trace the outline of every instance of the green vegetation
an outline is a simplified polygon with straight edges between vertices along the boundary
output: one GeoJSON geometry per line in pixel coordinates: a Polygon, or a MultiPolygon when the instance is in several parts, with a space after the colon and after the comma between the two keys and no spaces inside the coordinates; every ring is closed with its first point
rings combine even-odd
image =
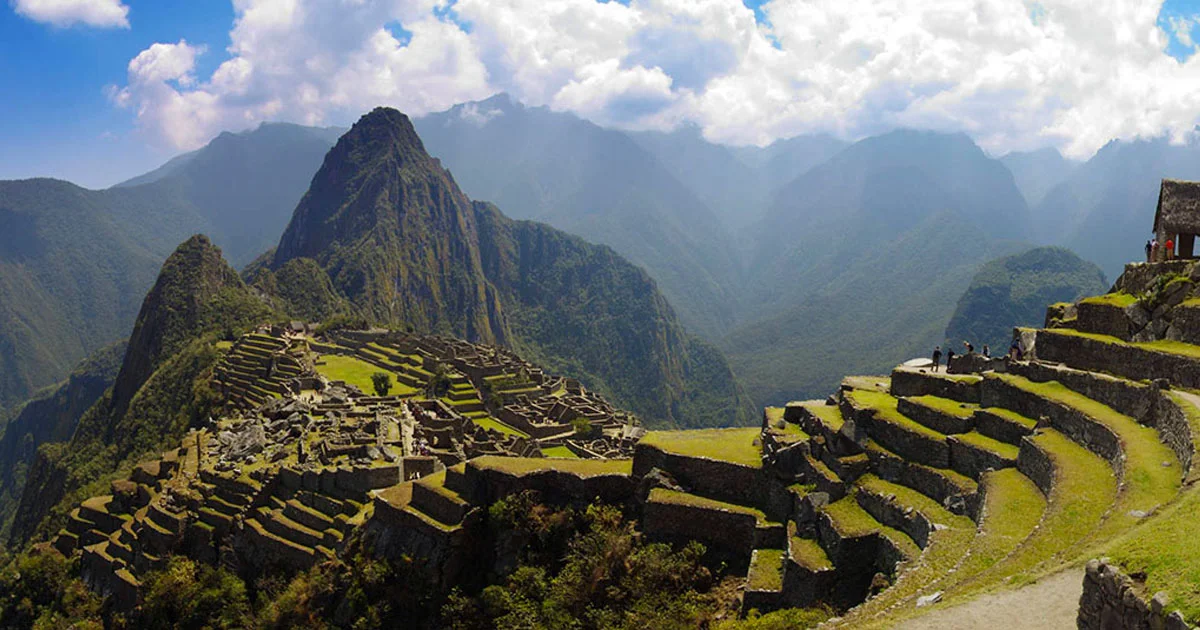
{"type": "Polygon", "coordinates": [[[846,394],[849,398],[860,406],[874,410],[878,420],[899,426],[906,430],[934,440],[945,440],[945,435],[924,426],[901,414],[897,409],[897,399],[886,393],[878,391],[852,390],[846,394]]]}
{"type": "Polygon", "coordinates": [[[391,388],[392,381],[394,378],[391,373],[377,371],[371,374],[371,380],[374,391],[377,396],[387,396],[391,388]]]}
{"type": "Polygon", "coordinates": [[[1055,467],[1055,480],[1041,524],[1012,554],[955,589],[954,595],[964,597],[996,584],[1010,576],[1024,575],[1027,580],[1038,565],[1049,568],[1073,559],[1060,553],[1084,538],[1100,524],[1109,508],[1117,499],[1117,483],[1112,471],[1105,461],[1057,431],[1047,429],[1030,438],[1049,454],[1055,467]]]}
{"type": "Polygon", "coordinates": [[[679,629],[703,627],[714,618],[728,592],[700,562],[706,549],[695,541],[676,551],[666,544],[646,544],[617,508],[596,503],[585,510],[554,510],[532,502],[524,494],[495,504],[490,511],[501,535],[532,543],[518,554],[523,564],[475,594],[453,592],[441,609],[441,627],[459,630],[482,630],[486,628],[612,628],[634,630],[641,628],[679,629]]]}
{"type": "Polygon", "coordinates": [[[208,628],[237,628],[249,626],[252,620],[251,609],[244,583],[233,574],[222,568],[196,562],[180,556],[173,556],[164,570],[149,572],[144,581],[144,602],[138,617],[139,622],[147,627],[208,628]]]}
{"type": "Polygon", "coordinates": [[[521,437],[530,437],[526,433],[518,430],[489,416],[484,416],[472,419],[473,423],[487,430],[494,430],[507,435],[513,435],[521,437]]]}
{"type": "Polygon", "coordinates": [[[716,623],[713,630],[796,630],[815,627],[819,624],[828,620],[835,616],[831,609],[819,608],[788,608],[768,613],[764,615],[752,609],[745,619],[730,619],[722,620],[716,623]]]}
{"type": "MultiPolygon", "coordinates": [[[[994,356],[1007,351],[1014,326],[1037,326],[1043,323],[1047,304],[1058,302],[1073,302],[1081,297],[1102,294],[1108,289],[1101,269],[1066,249],[1055,247],[1040,247],[989,262],[981,267],[959,300],[944,335],[951,348],[959,350],[963,339],[972,341],[978,349],[989,343],[994,356]]],[[[1134,302],[1134,296],[1090,298],[1092,299],[1134,302]]]]}
{"type": "Polygon", "coordinates": [[[790,557],[800,565],[814,572],[833,568],[832,564],[824,550],[816,540],[792,536],[789,543],[790,557]]]}
{"type": "Polygon", "coordinates": [[[584,477],[611,474],[629,475],[632,471],[632,460],[539,459],[492,456],[484,456],[471,460],[469,465],[487,469],[493,469],[520,476],[525,474],[551,470],[568,473],[584,477]]]}
{"type": "Polygon", "coordinates": [[[767,522],[765,514],[759,509],[715,500],[688,493],[662,488],[655,488],[650,491],[648,501],[658,503],[686,506],[709,510],[726,511],[754,516],[760,524],[767,522]]]}
{"type": "Polygon", "coordinates": [[[340,380],[357,387],[364,392],[371,392],[376,390],[374,374],[384,374],[387,378],[388,390],[400,396],[411,396],[417,393],[415,389],[398,382],[393,374],[380,372],[378,367],[355,357],[340,355],[321,355],[316,366],[317,371],[331,380],[340,380]]]}
{"type": "Polygon", "coordinates": [[[964,434],[956,434],[955,438],[964,443],[986,451],[989,451],[1009,460],[1016,460],[1019,454],[1019,447],[1015,445],[1009,444],[984,435],[976,431],[972,431],[964,434]]]}
{"type": "Polygon", "coordinates": [[[844,419],[838,406],[824,404],[824,401],[810,401],[802,404],[808,410],[825,426],[832,432],[840,431],[844,423],[844,419]]]}
{"type": "Polygon", "coordinates": [[[578,457],[575,453],[565,446],[554,446],[550,447],[542,447],[541,451],[545,457],[552,458],[561,458],[578,459],[578,457]]]}
{"type": "Polygon", "coordinates": [[[682,456],[707,458],[757,468],[762,466],[759,429],[752,428],[742,429],[714,429],[679,431],[649,431],[641,441],[642,445],[656,448],[664,452],[682,456]]]}
{"type": "Polygon", "coordinates": [[[1139,519],[1129,514],[1135,511],[1148,513],[1172,500],[1178,494],[1182,475],[1179,464],[1172,450],[1160,442],[1154,429],[1140,425],[1137,421],[1055,382],[1035,383],[1013,375],[999,375],[1007,382],[1078,410],[1112,430],[1120,439],[1125,457],[1123,487],[1113,507],[1113,514],[1091,538],[1103,540],[1137,523],[1139,519]]]}
{"type": "Polygon", "coordinates": [[[1080,303],[1094,304],[1112,306],[1120,308],[1125,308],[1138,303],[1138,297],[1122,292],[1116,292],[1088,297],[1080,300],[1080,303]]]}
{"type": "Polygon", "coordinates": [[[1195,588],[1200,582],[1200,546],[1194,544],[1200,534],[1200,489],[1194,486],[1185,490],[1179,501],[1167,507],[1154,517],[1104,548],[1104,554],[1109,556],[1128,573],[1143,572],[1146,576],[1144,592],[1151,594],[1164,590],[1170,597],[1169,608],[1177,608],[1190,620],[1200,618],[1200,593],[1195,588]]]}
{"type": "Polygon", "coordinates": [[[70,627],[91,630],[99,630],[105,627],[101,616],[102,599],[91,592],[83,581],[78,578],[78,560],[68,560],[56,553],[26,553],[12,559],[0,572],[0,626],[7,628],[57,628],[70,627]]]}
{"type": "Polygon", "coordinates": [[[853,496],[848,496],[822,508],[823,512],[829,516],[836,530],[845,537],[852,537],[865,536],[880,530],[881,525],[865,511],[859,505],[853,496]]]}
{"type": "Polygon", "coordinates": [[[986,502],[984,508],[984,519],[980,526],[980,533],[972,542],[969,553],[958,567],[957,580],[972,576],[998,562],[1018,547],[1034,530],[1041,520],[1047,508],[1047,501],[1035,484],[1014,468],[984,473],[982,483],[986,488],[986,502]]]}
{"type": "Polygon", "coordinates": [[[746,589],[751,590],[781,590],[783,585],[783,566],[785,555],[785,551],[781,549],[764,549],[754,549],[752,562],[748,572],[746,589]]]}
{"type": "Polygon", "coordinates": [[[964,418],[971,418],[979,408],[978,404],[964,403],[934,396],[927,395],[923,396],[913,397],[908,400],[938,411],[944,414],[964,418]]]}

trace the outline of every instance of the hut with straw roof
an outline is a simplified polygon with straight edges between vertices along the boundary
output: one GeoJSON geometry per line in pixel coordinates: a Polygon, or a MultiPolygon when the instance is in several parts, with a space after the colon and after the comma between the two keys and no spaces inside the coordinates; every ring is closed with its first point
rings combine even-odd
{"type": "MultiPolygon", "coordinates": [[[[1173,240],[1178,252],[1177,258],[1193,258],[1196,235],[1200,233],[1200,182],[1168,179],[1162,179],[1154,223],[1154,232],[1160,245],[1160,249],[1164,249],[1168,240],[1173,240]]],[[[1165,258],[1166,252],[1162,251],[1158,260],[1165,258]]]]}

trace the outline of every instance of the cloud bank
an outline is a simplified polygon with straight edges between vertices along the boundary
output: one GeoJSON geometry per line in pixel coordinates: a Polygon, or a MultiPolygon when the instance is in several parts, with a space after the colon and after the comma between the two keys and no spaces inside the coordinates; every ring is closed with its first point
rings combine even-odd
{"type": "Polygon", "coordinates": [[[119,0],[11,0],[10,4],[16,13],[34,21],[60,27],[79,25],[102,28],[129,28],[128,16],[129,8],[119,0]]]}
{"type": "MultiPolygon", "coordinates": [[[[995,154],[1052,145],[1075,157],[1086,157],[1110,140],[1169,135],[1178,141],[1191,134],[1200,117],[1200,64],[1195,55],[1182,62],[1165,53],[1171,39],[1192,49],[1194,16],[1174,17],[1159,25],[1162,1],[1108,0],[772,0],[759,7],[760,19],[739,0],[632,0],[627,4],[581,0],[234,0],[235,18],[225,59],[209,77],[194,77],[196,55],[218,54],[184,42],[154,44],[129,63],[127,85],[112,89],[113,101],[134,111],[141,128],[154,139],[178,149],[195,148],[221,130],[243,128],[267,119],[316,124],[343,123],[381,103],[418,115],[504,91],[527,104],[571,111],[603,125],[637,129],[668,129],[685,121],[699,125],[710,140],[734,144],[761,144],[800,133],[826,131],[851,139],[900,126],[966,132],[995,154]]],[[[65,0],[20,0],[42,6],[84,4],[65,0]]]]}

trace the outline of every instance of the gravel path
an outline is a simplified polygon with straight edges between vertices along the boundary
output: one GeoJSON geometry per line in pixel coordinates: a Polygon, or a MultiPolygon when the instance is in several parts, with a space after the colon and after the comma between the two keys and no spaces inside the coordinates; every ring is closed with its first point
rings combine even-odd
{"type": "Polygon", "coordinates": [[[919,618],[901,623],[897,627],[906,630],[1074,630],[1084,575],[1082,567],[1075,567],[1045,578],[1038,582],[1015,590],[986,595],[960,605],[942,609],[935,608],[932,612],[919,618]]]}

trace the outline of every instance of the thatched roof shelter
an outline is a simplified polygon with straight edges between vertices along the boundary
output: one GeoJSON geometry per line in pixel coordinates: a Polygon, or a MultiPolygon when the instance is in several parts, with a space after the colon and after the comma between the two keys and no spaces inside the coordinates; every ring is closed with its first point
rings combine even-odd
{"type": "Polygon", "coordinates": [[[1193,235],[1200,234],[1200,182],[1162,179],[1154,225],[1154,232],[1162,239],[1164,235],[1175,235],[1182,234],[1193,235]]]}

